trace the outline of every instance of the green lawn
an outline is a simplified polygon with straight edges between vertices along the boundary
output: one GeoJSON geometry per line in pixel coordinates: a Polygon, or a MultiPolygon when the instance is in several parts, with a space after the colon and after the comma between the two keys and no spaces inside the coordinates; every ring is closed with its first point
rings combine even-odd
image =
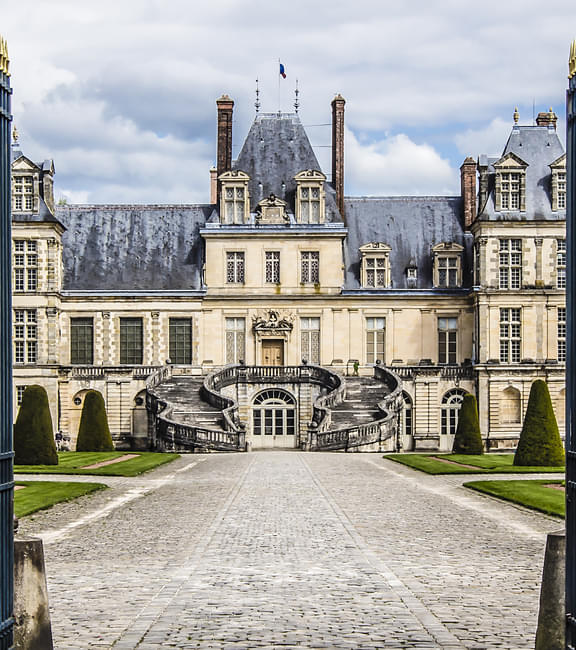
{"type": "Polygon", "coordinates": [[[124,476],[128,477],[135,476],[161,465],[172,461],[180,456],[176,453],[133,452],[140,454],[136,458],[94,469],[80,469],[85,466],[120,457],[130,452],[58,452],[59,462],[58,466],[46,465],[17,465],[13,468],[15,473],[55,474],[67,474],[113,476],[124,476]]]}
{"type": "Polygon", "coordinates": [[[518,480],[498,481],[479,481],[464,483],[465,487],[536,510],[544,513],[561,517],[565,517],[565,495],[563,490],[544,486],[551,484],[563,485],[563,481],[541,480],[518,480]]]}
{"type": "Polygon", "coordinates": [[[49,508],[57,503],[71,500],[92,492],[106,488],[105,484],[95,483],[54,482],[42,481],[36,482],[16,482],[15,485],[20,485],[25,486],[25,489],[15,490],[14,497],[14,512],[17,517],[22,517],[33,513],[37,511],[49,508]]]}
{"type": "Polygon", "coordinates": [[[455,454],[388,454],[383,457],[430,474],[475,474],[498,473],[539,473],[564,472],[565,467],[549,467],[513,466],[514,454],[504,454],[463,455],[455,454]],[[461,465],[443,462],[437,459],[445,459],[461,465]],[[474,467],[466,467],[462,465],[469,465],[474,467]]]}

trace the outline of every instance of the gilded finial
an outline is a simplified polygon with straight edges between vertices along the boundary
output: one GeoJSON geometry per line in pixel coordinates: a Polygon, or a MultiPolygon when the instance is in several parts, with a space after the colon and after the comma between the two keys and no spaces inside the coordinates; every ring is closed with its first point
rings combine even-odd
{"type": "Polygon", "coordinates": [[[15,125],[13,128],[12,135],[13,143],[17,143],[19,139],[19,133],[15,125]]]}
{"type": "Polygon", "coordinates": [[[576,75],[576,40],[571,43],[569,62],[569,73],[568,78],[570,79],[576,75]]]}
{"type": "Polygon", "coordinates": [[[5,74],[9,76],[10,75],[9,68],[9,60],[10,62],[8,51],[7,43],[5,39],[0,36],[0,72],[5,74]]]}
{"type": "Polygon", "coordinates": [[[519,116],[518,107],[515,107],[514,113],[513,115],[514,123],[517,124],[518,124],[519,120],[519,116]]]}

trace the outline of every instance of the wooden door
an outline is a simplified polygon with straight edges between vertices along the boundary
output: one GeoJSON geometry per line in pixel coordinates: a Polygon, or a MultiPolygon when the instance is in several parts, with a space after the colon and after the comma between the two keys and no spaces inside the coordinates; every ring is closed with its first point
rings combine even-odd
{"type": "Polygon", "coordinates": [[[284,341],[280,339],[269,339],[262,341],[262,364],[269,366],[280,366],[284,365],[284,341]]]}

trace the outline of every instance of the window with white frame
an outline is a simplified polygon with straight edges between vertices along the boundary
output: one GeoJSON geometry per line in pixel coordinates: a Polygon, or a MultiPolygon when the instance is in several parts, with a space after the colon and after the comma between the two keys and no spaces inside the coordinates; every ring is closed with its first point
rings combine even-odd
{"type": "Polygon", "coordinates": [[[13,192],[13,210],[17,212],[29,212],[34,210],[34,178],[30,175],[13,176],[13,182],[12,186],[13,192]]]}
{"type": "Polygon", "coordinates": [[[500,308],[500,361],[506,363],[516,363],[520,362],[521,356],[521,308],[500,308]]]}
{"type": "Polygon", "coordinates": [[[226,282],[229,283],[243,284],[245,280],[245,256],[244,252],[233,251],[226,253],[226,282]]]}
{"type": "Polygon", "coordinates": [[[245,319],[241,317],[230,317],[225,319],[225,343],[226,347],[225,354],[227,364],[234,363],[238,363],[245,358],[245,319]]]}
{"type": "Polygon", "coordinates": [[[452,389],[445,394],[442,400],[441,413],[441,434],[445,435],[450,434],[455,434],[458,423],[459,413],[465,393],[462,389],[452,389]]]}
{"type": "Polygon", "coordinates": [[[566,172],[558,172],[558,192],[557,201],[558,209],[561,210],[566,209],[566,172]]]}
{"type": "Polygon", "coordinates": [[[23,397],[24,393],[27,387],[26,385],[17,385],[16,388],[16,401],[18,406],[22,405],[23,397]]]}
{"type": "Polygon", "coordinates": [[[319,251],[301,251],[301,267],[300,272],[301,278],[301,282],[305,284],[315,283],[319,283],[319,251]]]}
{"type": "Polygon", "coordinates": [[[363,287],[370,288],[385,288],[391,285],[390,263],[389,259],[391,248],[385,242],[371,242],[360,247],[359,249],[361,257],[361,283],[363,287]]]}
{"type": "Polygon", "coordinates": [[[566,154],[563,154],[560,158],[553,162],[550,166],[552,174],[551,175],[551,197],[552,211],[565,210],[566,208],[566,154]]]}
{"type": "Polygon", "coordinates": [[[438,320],[438,363],[443,364],[453,364],[457,363],[457,346],[458,324],[458,319],[454,317],[440,317],[438,320]]]}
{"type": "Polygon", "coordinates": [[[504,157],[494,164],[495,173],[495,207],[496,211],[524,211],[526,202],[525,195],[526,171],[528,164],[514,153],[508,153],[504,157]]]}
{"type": "Polygon", "coordinates": [[[566,288],[566,243],[565,239],[559,239],[555,241],[557,245],[556,260],[556,280],[557,288],[564,289],[566,288]]]}
{"type": "Polygon", "coordinates": [[[37,290],[38,286],[38,261],[37,240],[14,240],[13,245],[13,288],[14,292],[33,292],[37,290]]]}
{"type": "Polygon", "coordinates": [[[503,172],[500,174],[501,178],[501,210],[520,210],[520,205],[521,179],[521,174],[517,172],[503,172]]]}
{"type": "Polygon", "coordinates": [[[38,341],[37,309],[16,309],[14,312],[13,334],[14,340],[14,362],[18,364],[33,363],[37,363],[38,341]]]}
{"type": "Polygon", "coordinates": [[[265,283],[273,283],[277,284],[280,283],[280,251],[265,251],[265,283]]]}
{"type": "Polygon", "coordinates": [[[522,239],[499,239],[499,289],[517,289],[521,288],[522,265],[522,239]]]}
{"type": "Polygon", "coordinates": [[[370,364],[374,364],[378,361],[384,363],[385,357],[385,318],[381,317],[368,317],[366,320],[366,363],[370,364]]]}
{"type": "Polygon", "coordinates": [[[225,187],[224,191],[225,201],[225,223],[232,224],[239,224],[244,223],[245,205],[245,187],[235,187],[225,187]]]}
{"type": "Polygon", "coordinates": [[[248,221],[249,213],[249,191],[248,189],[249,177],[246,173],[239,170],[229,170],[217,177],[220,184],[220,219],[223,224],[243,224],[248,221]]]}
{"type": "Polygon", "coordinates": [[[294,178],[297,186],[296,191],[295,214],[296,221],[303,224],[314,224],[323,223],[325,219],[325,196],[324,183],[326,179],[325,175],[321,172],[316,170],[305,170],[298,173],[294,178]]]}
{"type": "Polygon", "coordinates": [[[403,435],[413,435],[413,403],[411,398],[409,394],[404,391],[402,392],[403,404],[403,408],[400,415],[401,421],[400,420],[401,430],[403,435]]]}
{"type": "Polygon", "coordinates": [[[438,256],[437,260],[438,268],[438,287],[455,287],[459,286],[458,276],[459,274],[459,257],[455,256],[438,256]]]}
{"type": "Polygon", "coordinates": [[[566,362],[566,307],[558,307],[557,314],[557,358],[559,362],[566,362]]]}
{"type": "Polygon", "coordinates": [[[300,209],[301,223],[320,223],[320,187],[300,187],[300,209]]]}
{"type": "Polygon", "coordinates": [[[320,364],[320,317],[302,317],[300,320],[301,344],[301,358],[306,360],[314,364],[320,364]]]}

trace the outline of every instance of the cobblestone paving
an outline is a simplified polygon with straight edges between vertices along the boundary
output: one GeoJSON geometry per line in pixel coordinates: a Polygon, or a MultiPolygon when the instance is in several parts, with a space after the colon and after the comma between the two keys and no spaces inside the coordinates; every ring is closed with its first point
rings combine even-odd
{"type": "Polygon", "coordinates": [[[295,451],[184,457],[145,476],[135,478],[77,477],[73,479],[106,482],[110,489],[22,520],[21,533],[40,535],[44,539],[55,643],[58,650],[151,648],[363,648],[521,649],[533,647],[545,534],[560,527],[559,521],[467,491],[460,483],[477,477],[431,477],[370,454],[303,454],[295,451]]]}

